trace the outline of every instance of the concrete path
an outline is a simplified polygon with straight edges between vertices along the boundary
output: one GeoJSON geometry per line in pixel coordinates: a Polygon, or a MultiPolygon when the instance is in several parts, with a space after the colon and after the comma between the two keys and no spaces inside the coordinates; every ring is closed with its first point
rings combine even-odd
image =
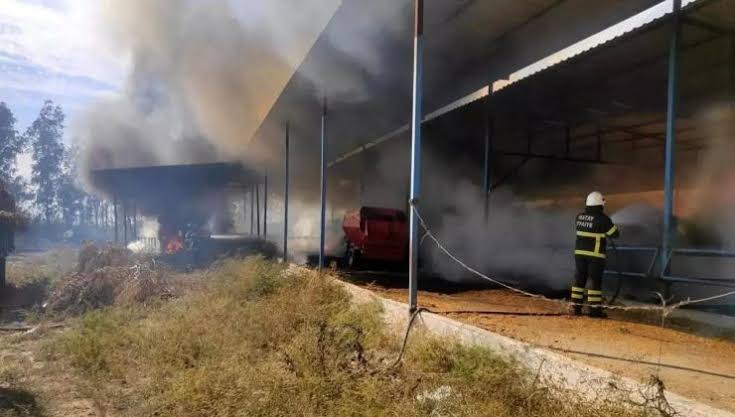
{"type": "MultiPolygon", "coordinates": [[[[539,348],[526,343],[436,314],[424,312],[421,316],[421,323],[429,330],[438,335],[455,337],[465,343],[482,345],[513,358],[535,372],[539,372],[541,378],[551,384],[572,389],[585,395],[594,396],[601,392],[609,391],[614,387],[617,392],[631,393],[633,401],[643,401],[643,393],[651,392],[651,387],[629,378],[621,377],[602,369],[594,367],[546,349],[539,348]]],[[[377,299],[384,307],[386,321],[403,332],[408,320],[407,305],[399,302],[380,297],[369,290],[347,283],[342,283],[358,302],[367,302],[377,299]]],[[[666,390],[665,396],[671,406],[683,417],[735,417],[735,414],[706,405],[666,390]]]]}

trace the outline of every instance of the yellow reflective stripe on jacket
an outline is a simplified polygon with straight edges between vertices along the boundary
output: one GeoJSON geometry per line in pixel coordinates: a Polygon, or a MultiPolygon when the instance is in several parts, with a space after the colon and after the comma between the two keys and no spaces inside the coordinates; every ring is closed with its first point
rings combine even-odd
{"type": "Polygon", "coordinates": [[[572,292],[576,292],[583,293],[585,292],[585,288],[583,288],[574,286],[571,288],[572,292]]]}
{"type": "Polygon", "coordinates": [[[575,250],[574,253],[575,255],[588,256],[604,259],[606,258],[606,255],[598,252],[587,251],[583,250],[575,250]]]}
{"type": "Polygon", "coordinates": [[[590,289],[589,291],[588,289],[588,294],[591,295],[602,295],[602,291],[600,290],[594,290],[590,289]]]}
{"type": "Polygon", "coordinates": [[[615,233],[617,232],[617,226],[615,225],[613,225],[610,230],[608,230],[606,234],[607,236],[611,236],[615,233]]]}
{"type": "Polygon", "coordinates": [[[605,233],[595,233],[591,232],[577,231],[577,236],[583,237],[596,238],[601,238],[606,237],[605,233]]]}
{"type": "Polygon", "coordinates": [[[588,302],[602,302],[602,297],[596,296],[588,296],[588,302]]]}
{"type": "Polygon", "coordinates": [[[584,299],[584,296],[582,294],[572,293],[571,296],[572,299],[584,299]]]}
{"type": "Polygon", "coordinates": [[[601,258],[607,258],[605,254],[600,253],[601,247],[601,242],[604,237],[605,239],[607,235],[604,233],[597,233],[581,231],[577,231],[576,233],[578,237],[595,238],[595,246],[593,251],[575,250],[575,255],[591,256],[601,258]]]}

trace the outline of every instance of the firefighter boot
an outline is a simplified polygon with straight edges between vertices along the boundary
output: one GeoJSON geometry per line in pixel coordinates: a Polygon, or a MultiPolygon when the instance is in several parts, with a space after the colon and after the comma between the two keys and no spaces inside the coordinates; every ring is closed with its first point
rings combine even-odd
{"type": "Polygon", "coordinates": [[[585,290],[583,287],[573,286],[571,289],[571,296],[572,303],[571,315],[578,316],[582,315],[582,304],[584,297],[585,290]]]}
{"type": "Polygon", "coordinates": [[[590,317],[601,318],[605,318],[607,317],[601,307],[602,301],[602,291],[599,289],[589,289],[587,292],[587,301],[590,306],[590,317]]]}
{"type": "Polygon", "coordinates": [[[590,308],[589,316],[593,318],[597,318],[604,319],[608,317],[601,307],[594,307],[590,308]]]}

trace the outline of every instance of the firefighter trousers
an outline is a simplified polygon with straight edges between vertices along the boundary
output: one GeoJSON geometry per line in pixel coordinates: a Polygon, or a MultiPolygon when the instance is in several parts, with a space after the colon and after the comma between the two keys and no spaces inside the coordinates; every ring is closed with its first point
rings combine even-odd
{"type": "Polygon", "coordinates": [[[573,303],[581,304],[585,303],[591,306],[593,310],[600,310],[594,307],[602,304],[602,293],[601,289],[603,272],[605,268],[605,259],[579,255],[575,255],[575,260],[576,267],[575,276],[575,280],[571,290],[571,298],[573,303]],[[589,280],[589,289],[587,286],[589,280]]]}

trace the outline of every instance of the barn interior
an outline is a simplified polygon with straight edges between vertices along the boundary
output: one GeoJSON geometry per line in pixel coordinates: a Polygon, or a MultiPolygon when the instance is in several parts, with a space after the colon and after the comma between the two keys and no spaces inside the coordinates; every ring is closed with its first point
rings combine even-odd
{"type": "MultiPolygon", "coordinates": [[[[730,0],[685,1],[680,11],[672,14],[670,1],[652,7],[663,12],[630,24],[625,32],[565,55],[560,63],[553,52],[658,2],[626,2],[626,10],[605,1],[593,6],[613,21],[586,19],[582,25],[566,7],[586,7],[576,2],[549,3],[535,14],[509,3],[503,11],[473,2],[454,14],[426,5],[422,162],[422,191],[420,208],[427,223],[462,259],[487,271],[528,280],[538,279],[553,287],[566,283],[572,271],[568,225],[588,192],[598,189],[607,193],[610,210],[628,229],[616,250],[620,259],[610,274],[627,277],[637,284],[647,277],[671,291],[697,292],[706,287],[734,286],[730,232],[733,174],[724,155],[733,155],[735,76],[735,2],[730,0]],[[552,22],[579,29],[567,39],[553,37],[519,56],[507,53],[511,47],[552,22]],[[472,22],[511,17],[514,12],[530,18],[504,26],[483,27],[472,34],[450,28],[472,26],[472,22]]],[[[409,32],[389,48],[392,66],[375,73],[352,67],[340,52],[330,49],[329,39],[347,32],[351,16],[360,15],[360,5],[345,3],[274,105],[254,140],[281,143],[284,125],[289,125],[294,158],[310,160],[312,164],[297,163],[293,186],[299,198],[314,201],[318,182],[320,122],[324,121],[328,170],[327,211],[341,213],[362,205],[408,209],[411,152],[410,103],[411,46],[409,32]],[[328,81],[318,86],[305,75],[333,66],[360,79],[370,92],[369,100],[360,99],[360,91],[332,91],[328,81]]],[[[460,279],[467,272],[426,246],[421,251],[429,266],[446,276],[460,279]]]]}
{"type": "MultiPolygon", "coordinates": [[[[429,2],[425,7],[422,80],[421,213],[427,227],[462,259],[480,269],[524,284],[563,289],[573,271],[569,223],[591,190],[601,190],[608,196],[608,210],[624,230],[609,274],[670,291],[673,284],[688,291],[735,285],[731,232],[735,224],[729,213],[735,176],[723,155],[732,155],[735,109],[735,0],[685,1],[675,13],[673,1],[547,1],[529,3],[464,1],[459,3],[429,2]]],[[[126,242],[139,239],[137,213],[157,219],[160,248],[187,228],[203,229],[212,236],[251,235],[268,238],[302,259],[318,250],[320,210],[327,213],[325,245],[331,257],[343,256],[341,220],[345,214],[365,206],[409,210],[411,149],[412,51],[411,1],[387,4],[347,1],[340,6],[267,114],[250,143],[255,155],[267,155],[268,176],[235,163],[97,170],[92,184],[120,206],[116,240],[126,242]],[[320,166],[325,165],[326,198],[322,208],[319,201],[320,166]],[[345,51],[336,40],[354,38],[355,50],[345,51]],[[291,224],[284,210],[292,201],[291,224]]],[[[431,245],[420,247],[424,270],[454,281],[468,280],[470,274],[431,245]]]]}
{"type": "Polygon", "coordinates": [[[197,243],[207,254],[202,256],[202,261],[232,249],[254,250],[263,246],[264,237],[267,232],[268,189],[267,176],[240,163],[210,163],[202,164],[140,167],[97,170],[92,172],[91,179],[96,188],[107,195],[114,203],[114,241],[136,249],[174,255],[183,252],[191,235],[196,236],[197,243]]]}

